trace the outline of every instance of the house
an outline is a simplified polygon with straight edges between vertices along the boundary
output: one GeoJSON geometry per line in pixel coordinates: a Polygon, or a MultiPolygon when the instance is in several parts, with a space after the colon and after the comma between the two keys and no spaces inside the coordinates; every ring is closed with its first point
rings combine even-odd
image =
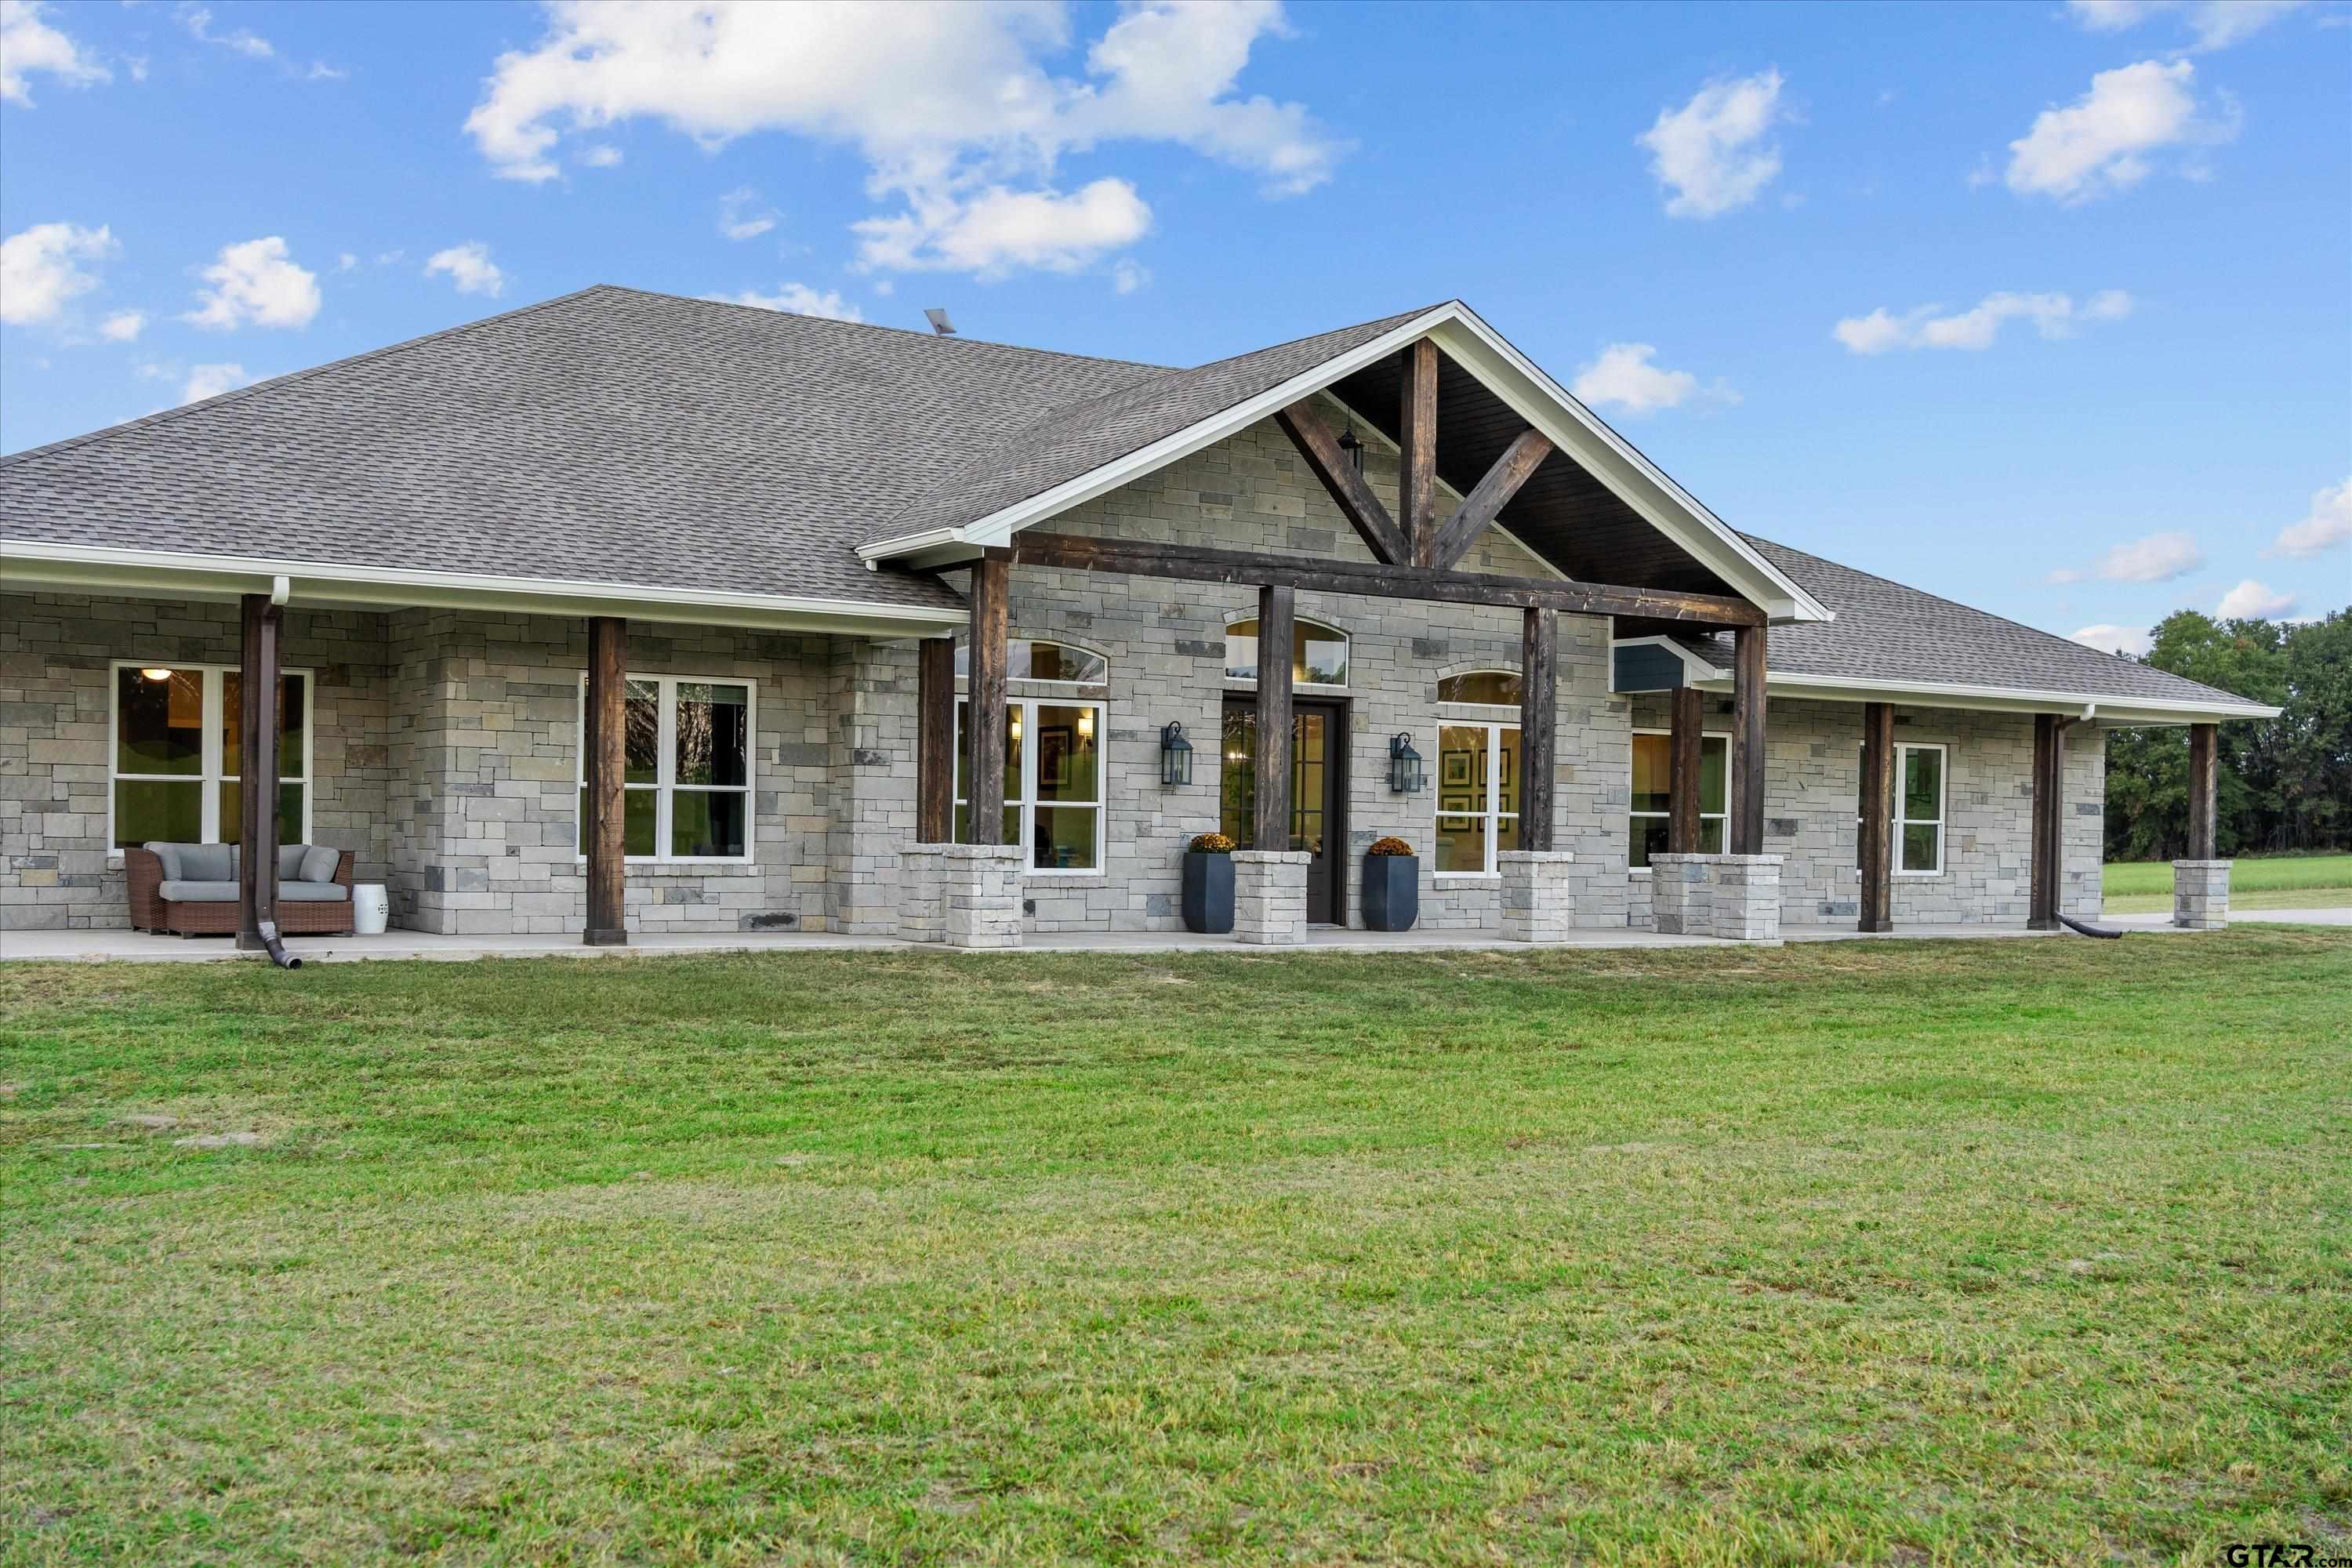
{"type": "Polygon", "coordinates": [[[1181,371],[600,287],[0,459],[0,912],[11,928],[122,925],[121,848],[155,839],[315,841],[356,851],[359,879],[388,885],[395,925],[457,933],[828,930],[1011,944],[1024,932],[1172,930],[1186,840],[1214,827],[1265,847],[1237,860],[1244,938],[1287,941],[1307,922],[1360,923],[1362,850],[1390,834],[1420,852],[1423,924],[1531,936],[1626,926],[1769,938],[1782,924],[2049,924],[2099,912],[2104,728],[2192,725],[2275,711],[1729,528],[1458,301],[1181,371]],[[282,689],[277,784],[245,798],[240,696],[282,689]]]}

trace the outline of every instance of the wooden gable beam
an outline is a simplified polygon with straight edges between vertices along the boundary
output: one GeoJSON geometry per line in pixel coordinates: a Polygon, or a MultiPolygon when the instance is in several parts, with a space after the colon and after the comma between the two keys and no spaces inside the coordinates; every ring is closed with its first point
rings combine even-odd
{"type": "Polygon", "coordinates": [[[1276,418],[1335,503],[1379,562],[1391,565],[1408,563],[1412,552],[1404,535],[1307,400],[1302,400],[1279,411],[1276,418]]]}
{"type": "Polygon", "coordinates": [[[1435,471],[1438,363],[1438,349],[1434,341],[1423,338],[1402,350],[1400,396],[1400,527],[1414,564],[1429,568],[1436,565],[1435,471]]]}
{"type": "Polygon", "coordinates": [[[1533,428],[1524,431],[1490,468],[1439,531],[1430,565],[1441,570],[1452,569],[1465,554],[1479,536],[1554,449],[1550,439],[1533,428]]]}

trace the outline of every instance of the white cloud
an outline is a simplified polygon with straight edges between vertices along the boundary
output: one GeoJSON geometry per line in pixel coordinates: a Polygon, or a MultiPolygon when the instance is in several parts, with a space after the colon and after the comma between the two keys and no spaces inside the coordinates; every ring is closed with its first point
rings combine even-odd
{"type": "Polygon", "coordinates": [[[798,282],[784,282],[774,294],[763,295],[751,289],[731,295],[719,294],[706,296],[712,300],[782,312],[800,314],[853,322],[864,321],[859,308],[844,300],[838,291],[822,291],[798,282]]]}
{"type": "Polygon", "coordinates": [[[1712,217],[1749,203],[1780,172],[1780,150],[1762,140],[1780,116],[1780,97],[1783,80],[1777,69],[1768,69],[1749,78],[1709,82],[1681,109],[1661,111],[1652,128],[1635,140],[1652,153],[1652,173],[1672,193],[1664,208],[1670,216],[1712,217]]]}
{"type": "Polygon", "coordinates": [[[2352,540],[2352,478],[2342,484],[2314,493],[2306,518],[2284,529],[2265,555],[2301,558],[2314,555],[2352,540]]]}
{"type": "Polygon", "coordinates": [[[620,148],[608,144],[593,144],[584,148],[579,155],[579,160],[583,165],[593,168],[608,168],[619,165],[625,159],[620,148]]]}
{"type": "Polygon", "coordinates": [[[992,186],[966,200],[942,195],[912,195],[905,215],[863,220],[852,226],[860,237],[860,259],[865,265],[897,270],[963,270],[986,278],[1001,277],[1020,267],[1070,273],[1141,237],[1151,226],[1151,211],[1127,181],[1105,176],[1066,195],[1052,190],[1017,192],[992,186]]]}
{"type": "Polygon", "coordinates": [[[2151,157],[2166,148],[2210,144],[2231,139],[2237,131],[2233,113],[2217,121],[2201,114],[2192,89],[2194,66],[2185,58],[2168,65],[2150,60],[2095,74],[2090,89],[2072,105],[2042,110],[2025,136],[2012,142],[2005,183],[2020,195],[2046,195],[2070,205],[2128,188],[2154,172],[2151,157]]]}
{"type": "Polygon", "coordinates": [[[2250,578],[2242,580],[2226,593],[2219,603],[2215,614],[2219,618],[2271,618],[2283,616],[2295,607],[2297,600],[2294,594],[2277,592],[2257,581],[2250,578]]]}
{"type": "Polygon", "coordinates": [[[424,268],[424,276],[448,275],[460,293],[498,296],[502,292],[504,280],[501,269],[490,260],[488,246],[476,239],[442,249],[430,257],[424,268]]]}
{"type": "Polygon", "coordinates": [[[253,58],[272,58],[276,51],[267,40],[243,27],[227,34],[215,34],[210,30],[214,16],[209,8],[201,5],[183,4],[174,10],[174,17],[198,41],[219,45],[253,58]]]}
{"type": "Polygon", "coordinates": [[[2178,16],[2194,35],[2194,50],[2221,49],[2248,37],[2290,12],[2301,8],[2306,0],[2069,0],[2070,12],[2080,26],[2093,32],[2124,31],[2159,15],[2178,16]]]}
{"type": "Polygon", "coordinates": [[[354,269],[359,264],[359,258],[352,252],[341,252],[337,259],[337,272],[343,272],[354,269]]]}
{"type": "Polygon", "coordinates": [[[1152,275],[1150,270],[1131,259],[1122,258],[1112,268],[1112,277],[1115,291],[1122,296],[1135,292],[1150,284],[1152,275]]]}
{"type": "Polygon", "coordinates": [[[1968,310],[1940,315],[1941,305],[1922,305],[1897,315],[1882,306],[1865,316],[1841,319],[1832,329],[1832,336],[1855,354],[1876,354],[1895,349],[1942,348],[1975,351],[1990,347],[2006,321],[2029,320],[2045,340],[2070,337],[2079,322],[2121,320],[2134,309],[2134,300],[2122,289],[2101,290],[2078,308],[2071,297],[2062,293],[2022,294],[2005,291],[1990,295],[1968,310]]]}
{"type": "Polygon", "coordinates": [[[774,228],[779,216],[774,209],[761,203],[757,190],[746,184],[720,196],[719,231],[727,239],[739,241],[755,237],[774,228]]]}
{"type": "Polygon", "coordinates": [[[226,331],[246,324],[297,328],[306,326],[320,309],[321,300],[314,274],[292,261],[283,237],[267,237],[223,247],[215,262],[199,274],[213,287],[198,293],[198,308],[181,318],[201,328],[226,331]]]}
{"type": "Polygon", "coordinates": [[[2153,645],[2148,632],[2112,624],[2102,623],[2084,626],[2070,634],[2069,639],[2102,652],[2112,653],[2119,651],[2145,658],[2153,645]]]}
{"type": "Polygon", "coordinates": [[[108,227],[86,228],[66,223],[37,224],[0,242],[0,321],[20,325],[54,319],[68,300],[97,286],[97,276],[76,264],[103,260],[120,250],[108,227]]]}
{"type": "Polygon", "coordinates": [[[1703,390],[1696,376],[1688,372],[1666,370],[1652,363],[1657,350],[1647,343],[1613,343],[1606,346],[1594,361],[1581,368],[1570,389],[1576,397],[1590,406],[1612,405],[1635,416],[1680,405],[1695,397],[1723,403],[1738,403],[1739,395],[1721,381],[1703,390]]]}
{"type": "Polygon", "coordinates": [[[559,142],[635,118],[654,118],[712,150],[750,133],[776,131],[855,146],[869,163],[868,195],[898,206],[862,224],[869,267],[947,268],[977,255],[980,267],[1060,266],[1103,248],[1102,234],[1140,234],[1148,209],[1126,180],[1098,180],[1074,196],[1060,194],[1054,176],[1061,156],[1119,140],[1173,143],[1256,174],[1268,195],[1293,195],[1325,182],[1344,148],[1298,104],[1239,95],[1235,83],[1258,39],[1285,33],[1280,8],[1270,0],[1197,7],[1151,0],[1129,7],[1089,48],[1083,80],[1054,76],[1040,62],[1069,47],[1069,14],[1058,4],[935,4],[898,9],[887,27],[860,7],[767,5],[715,0],[688,8],[641,0],[600,5],[558,0],[537,46],[500,56],[466,128],[498,174],[530,182],[556,178],[559,142]],[[1004,224],[1052,231],[1040,239],[986,237],[1004,224]]]}
{"type": "Polygon", "coordinates": [[[2048,574],[2047,582],[2063,584],[2080,582],[2091,577],[2111,582],[2150,584],[2171,580],[2200,566],[2204,558],[2190,534],[2181,531],[2163,531],[2110,548],[2086,570],[2061,569],[2048,574]]]}
{"type": "Polygon", "coordinates": [[[85,86],[111,79],[108,70],[84,53],[72,38],[41,19],[47,7],[35,0],[0,0],[0,100],[31,108],[33,101],[26,79],[35,72],[50,73],[68,86],[85,86]]]}
{"type": "Polygon", "coordinates": [[[109,314],[100,324],[100,331],[102,337],[110,342],[135,342],[143,330],[148,319],[145,312],[136,310],[122,310],[109,314]]]}
{"type": "Polygon", "coordinates": [[[180,402],[184,405],[215,396],[249,384],[253,380],[241,364],[229,363],[194,365],[183,388],[180,402]]]}

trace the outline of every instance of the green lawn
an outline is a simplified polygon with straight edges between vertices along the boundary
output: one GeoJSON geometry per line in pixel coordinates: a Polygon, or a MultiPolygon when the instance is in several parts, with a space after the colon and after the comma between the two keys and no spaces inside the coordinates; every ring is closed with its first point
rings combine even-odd
{"type": "Polygon", "coordinates": [[[870,1563],[1364,1563],[2213,1562],[2231,1541],[2352,1541],[2352,932],[2271,926],[2222,934],[1670,952],[1161,957],[857,954],[333,965],[0,965],[0,1562],[870,1563]]]}
{"type": "MultiPolygon", "coordinates": [[[[2237,858],[2232,865],[2231,900],[2233,909],[2297,909],[2352,907],[2352,855],[2302,855],[2237,858]]],[[[2111,913],[2145,913],[2171,909],[2173,893],[2173,868],[2169,862],[2108,863],[2102,871],[2105,911],[2111,913]]]]}

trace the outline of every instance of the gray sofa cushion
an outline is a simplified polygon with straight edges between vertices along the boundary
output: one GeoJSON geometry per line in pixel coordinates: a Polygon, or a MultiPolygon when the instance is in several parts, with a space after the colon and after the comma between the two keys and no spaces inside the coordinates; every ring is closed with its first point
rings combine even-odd
{"type": "Polygon", "coordinates": [[[219,879],[171,879],[162,881],[159,888],[160,896],[165,900],[174,902],[236,902],[240,896],[239,885],[236,880],[219,879]]]}
{"type": "Polygon", "coordinates": [[[281,902],[331,902],[346,900],[350,891],[338,883],[329,881],[292,880],[280,882],[278,889],[278,898],[281,902]]]}
{"type": "Polygon", "coordinates": [[[164,841],[149,841],[142,847],[158,857],[163,879],[178,879],[181,874],[179,857],[180,845],[164,841]]]}
{"type": "Polygon", "coordinates": [[[196,881],[235,881],[237,876],[237,858],[232,846],[218,844],[182,844],[177,846],[177,879],[196,881]]]}
{"type": "Polygon", "coordinates": [[[302,876],[303,858],[310,847],[305,844],[281,845],[278,850],[278,876],[281,880],[299,879],[302,876]]]}
{"type": "Polygon", "coordinates": [[[341,851],[330,846],[309,846],[295,879],[314,883],[331,883],[341,862],[341,851]]]}

